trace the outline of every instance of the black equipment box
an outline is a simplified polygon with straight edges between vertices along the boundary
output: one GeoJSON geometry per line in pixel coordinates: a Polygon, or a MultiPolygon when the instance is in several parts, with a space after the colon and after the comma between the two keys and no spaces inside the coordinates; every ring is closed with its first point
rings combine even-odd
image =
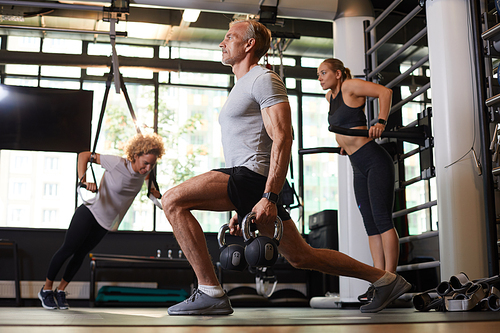
{"type": "Polygon", "coordinates": [[[312,230],[328,225],[337,225],[338,218],[338,214],[337,210],[326,210],[313,214],[309,216],[309,229],[312,230]]]}
{"type": "Polygon", "coordinates": [[[320,212],[313,214],[309,216],[309,226],[310,232],[308,238],[309,243],[312,247],[317,248],[324,248],[338,250],[338,214],[337,210],[325,210],[320,212]]]}
{"type": "MultiPolygon", "coordinates": [[[[310,232],[307,239],[311,247],[316,248],[339,250],[338,241],[338,214],[337,210],[325,210],[309,216],[309,226],[310,232]]],[[[339,277],[312,271],[310,277],[310,282],[311,288],[310,293],[312,297],[317,296],[324,296],[326,292],[339,293],[339,277]]]]}

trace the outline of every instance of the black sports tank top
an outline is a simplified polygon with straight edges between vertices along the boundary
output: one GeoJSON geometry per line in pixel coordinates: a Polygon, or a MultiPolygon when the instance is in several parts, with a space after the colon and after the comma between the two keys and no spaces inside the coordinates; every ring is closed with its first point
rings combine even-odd
{"type": "Polygon", "coordinates": [[[330,126],[336,126],[346,128],[351,128],[359,126],[367,126],[367,119],[362,107],[352,108],[346,105],[343,100],[342,95],[341,89],[334,100],[331,95],[330,102],[330,109],[328,115],[328,121],[330,126]]]}

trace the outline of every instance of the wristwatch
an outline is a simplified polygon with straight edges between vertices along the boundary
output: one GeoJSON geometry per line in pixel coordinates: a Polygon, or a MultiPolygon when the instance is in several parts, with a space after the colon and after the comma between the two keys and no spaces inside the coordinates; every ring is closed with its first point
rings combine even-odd
{"type": "Polygon", "coordinates": [[[272,192],[268,192],[263,194],[262,198],[266,198],[267,199],[274,204],[276,204],[279,198],[278,194],[276,194],[272,192]]]}
{"type": "Polygon", "coordinates": [[[385,126],[387,123],[387,121],[383,119],[380,119],[379,117],[378,122],[378,123],[383,124],[385,126]]]}

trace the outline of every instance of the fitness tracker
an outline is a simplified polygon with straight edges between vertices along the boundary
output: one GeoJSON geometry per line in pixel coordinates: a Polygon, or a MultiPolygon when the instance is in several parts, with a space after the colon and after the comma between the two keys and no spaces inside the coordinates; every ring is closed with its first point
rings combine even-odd
{"type": "Polygon", "coordinates": [[[279,198],[278,194],[276,194],[272,192],[268,192],[263,194],[262,198],[266,198],[267,199],[274,204],[276,204],[279,198]]]}
{"type": "Polygon", "coordinates": [[[378,123],[383,124],[385,126],[387,123],[387,121],[383,119],[378,119],[378,123]]]}

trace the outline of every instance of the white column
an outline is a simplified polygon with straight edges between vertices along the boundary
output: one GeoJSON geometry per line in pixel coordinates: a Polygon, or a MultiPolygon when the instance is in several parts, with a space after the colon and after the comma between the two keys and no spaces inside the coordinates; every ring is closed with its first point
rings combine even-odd
{"type": "MultiPolygon", "coordinates": [[[[339,184],[339,251],[369,265],[373,264],[369,248],[368,239],[358,207],[355,199],[353,187],[353,175],[351,165],[348,156],[339,156],[338,174],[339,184]]],[[[373,17],[359,16],[357,17],[344,17],[336,19],[333,23],[334,57],[343,61],[344,65],[350,69],[353,76],[364,75],[365,61],[363,21],[368,20],[373,21],[373,17]]],[[[356,279],[344,277],[340,277],[340,302],[358,302],[357,297],[368,289],[368,282],[356,279]]]]}
{"type": "Polygon", "coordinates": [[[476,152],[480,152],[476,94],[477,88],[473,59],[470,4],[468,0],[427,0],[426,8],[431,79],[435,150],[435,160],[436,172],[441,273],[441,279],[446,280],[457,273],[464,272],[472,279],[488,277],[483,185],[475,165],[474,157],[470,150],[473,145],[476,152]]]}

